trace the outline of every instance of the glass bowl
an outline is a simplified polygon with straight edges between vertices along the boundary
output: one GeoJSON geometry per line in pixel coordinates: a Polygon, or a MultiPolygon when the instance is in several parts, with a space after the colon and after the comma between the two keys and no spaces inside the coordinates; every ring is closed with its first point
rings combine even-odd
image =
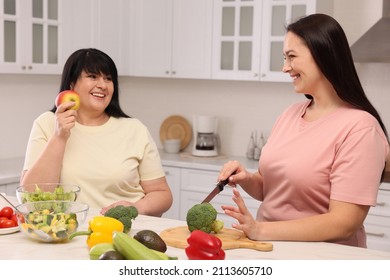
{"type": "Polygon", "coordinates": [[[18,221],[20,226],[20,230],[31,239],[46,242],[51,242],[55,243],[67,241],[70,234],[76,231],[79,225],[83,224],[85,222],[89,209],[88,205],[77,202],[69,201],[50,201],[28,202],[16,206],[18,221]]]}
{"type": "Polygon", "coordinates": [[[38,183],[36,184],[30,184],[21,186],[16,189],[16,194],[18,201],[20,204],[28,202],[42,201],[53,200],[76,201],[77,197],[80,192],[80,187],[76,185],[72,184],[58,183],[38,183]]]}

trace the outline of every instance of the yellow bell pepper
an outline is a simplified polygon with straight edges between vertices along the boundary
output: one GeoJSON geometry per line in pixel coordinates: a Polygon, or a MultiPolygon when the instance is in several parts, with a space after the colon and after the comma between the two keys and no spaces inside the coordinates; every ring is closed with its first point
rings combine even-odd
{"type": "Polygon", "coordinates": [[[76,236],[84,235],[88,235],[86,242],[89,248],[90,248],[97,244],[102,243],[113,243],[113,232],[123,232],[124,228],[123,223],[118,220],[114,218],[102,216],[94,216],[89,222],[89,227],[87,231],[81,231],[73,233],[69,236],[69,240],[76,236]]]}

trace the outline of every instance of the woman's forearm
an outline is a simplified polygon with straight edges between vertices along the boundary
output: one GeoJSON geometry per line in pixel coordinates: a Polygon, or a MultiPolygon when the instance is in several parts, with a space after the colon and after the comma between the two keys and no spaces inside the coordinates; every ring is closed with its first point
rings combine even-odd
{"type": "Polygon", "coordinates": [[[53,136],[49,141],[46,146],[42,153],[30,169],[24,170],[20,182],[21,185],[38,183],[53,182],[59,182],[66,143],[66,140],[59,137],[53,136]]]}
{"type": "Polygon", "coordinates": [[[248,172],[245,180],[239,183],[239,184],[245,192],[246,192],[252,197],[257,200],[262,201],[263,199],[262,193],[263,185],[263,180],[261,175],[257,172],[252,173],[248,172]]]}

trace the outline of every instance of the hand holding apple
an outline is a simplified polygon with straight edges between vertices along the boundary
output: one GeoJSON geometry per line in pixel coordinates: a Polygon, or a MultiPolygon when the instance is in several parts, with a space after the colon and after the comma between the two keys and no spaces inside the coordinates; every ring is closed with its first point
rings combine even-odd
{"type": "Polygon", "coordinates": [[[76,110],[78,110],[80,106],[80,99],[79,94],[72,90],[66,90],[61,92],[57,95],[55,102],[56,107],[57,107],[64,102],[71,101],[71,102],[75,102],[75,105],[69,109],[76,110]]]}

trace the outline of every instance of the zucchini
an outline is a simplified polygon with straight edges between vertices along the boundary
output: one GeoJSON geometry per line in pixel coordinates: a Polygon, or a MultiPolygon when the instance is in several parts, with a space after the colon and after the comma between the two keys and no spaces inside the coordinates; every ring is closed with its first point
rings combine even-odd
{"type": "Polygon", "coordinates": [[[167,260],[169,259],[168,255],[164,254],[157,254],[154,250],[150,249],[129,235],[125,233],[121,232],[115,232],[113,235],[113,243],[115,250],[121,254],[128,260],[167,260]]]}
{"type": "Polygon", "coordinates": [[[98,243],[91,248],[89,252],[90,260],[97,260],[103,254],[109,251],[115,251],[113,244],[109,243],[98,243]]]}

